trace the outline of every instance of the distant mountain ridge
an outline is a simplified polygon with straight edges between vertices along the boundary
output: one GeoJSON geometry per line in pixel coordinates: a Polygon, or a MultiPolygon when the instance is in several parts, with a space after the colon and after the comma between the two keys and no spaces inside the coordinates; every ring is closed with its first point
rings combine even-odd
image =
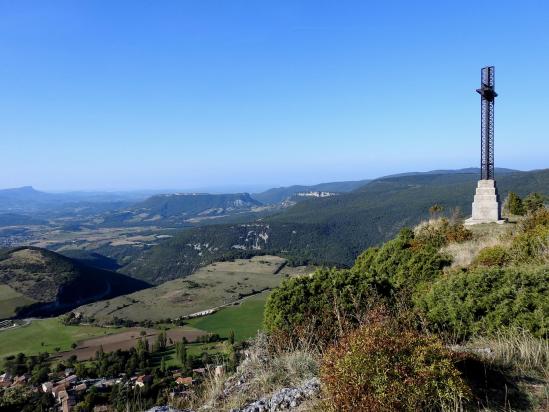
{"type": "Polygon", "coordinates": [[[98,192],[74,192],[54,193],[39,191],[30,186],[19,187],[21,188],[0,189],[0,212],[11,213],[61,213],[73,210],[79,210],[86,207],[93,210],[104,210],[106,205],[111,208],[121,207],[123,205],[142,200],[145,196],[138,193],[98,192]]]}
{"type": "MultiPolygon", "coordinates": [[[[156,283],[187,275],[202,265],[221,259],[267,253],[282,255],[295,263],[307,263],[346,266],[350,265],[362,250],[392,238],[403,226],[413,226],[429,216],[429,207],[436,203],[442,205],[448,213],[455,208],[460,209],[465,216],[469,215],[478,176],[476,173],[460,173],[438,174],[423,173],[377,179],[352,192],[331,197],[307,199],[275,215],[247,223],[201,227],[182,231],[174,237],[149,249],[127,266],[121,269],[124,273],[156,283]]],[[[497,177],[499,191],[502,201],[510,190],[522,196],[535,191],[549,194],[549,168],[540,171],[503,173],[497,177]]]]}
{"type": "Polygon", "coordinates": [[[371,180],[366,179],[365,180],[322,183],[314,185],[296,185],[284,187],[273,188],[263,192],[252,194],[253,198],[265,204],[277,204],[294,197],[299,193],[306,192],[326,192],[345,193],[350,192],[370,182],[371,180]]]}
{"type": "Polygon", "coordinates": [[[247,193],[225,194],[189,193],[175,193],[177,194],[156,195],[134,205],[134,209],[147,211],[152,214],[159,214],[165,217],[176,215],[194,215],[198,214],[207,215],[212,215],[221,214],[240,209],[249,209],[256,206],[261,206],[262,203],[254,199],[247,193]]]}
{"type": "MultiPolygon", "coordinates": [[[[389,175],[379,178],[380,179],[388,178],[393,177],[401,177],[418,175],[431,174],[475,174],[480,175],[480,168],[476,167],[467,167],[469,168],[455,169],[442,169],[434,170],[423,172],[410,172],[400,173],[389,175]]],[[[496,167],[494,171],[495,171],[496,179],[498,175],[505,175],[505,174],[521,172],[520,170],[505,168],[500,168],[496,167]]]]}
{"type": "Polygon", "coordinates": [[[185,223],[196,223],[202,220],[211,219],[242,213],[251,212],[262,206],[262,203],[252,198],[249,193],[225,194],[187,193],[178,193],[176,194],[165,194],[152,196],[123,210],[115,211],[104,215],[102,225],[131,224],[142,224],[173,225],[178,226],[185,223]]]}

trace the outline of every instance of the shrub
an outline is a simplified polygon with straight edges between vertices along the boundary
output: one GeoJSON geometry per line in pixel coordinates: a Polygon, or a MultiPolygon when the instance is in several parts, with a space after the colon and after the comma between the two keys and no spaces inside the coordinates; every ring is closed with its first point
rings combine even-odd
{"type": "Polygon", "coordinates": [[[451,264],[450,258],[439,253],[431,241],[418,240],[410,229],[403,229],[396,238],[385,243],[382,247],[369,249],[358,257],[350,271],[354,273],[360,273],[376,285],[377,291],[386,296],[398,290],[405,290],[411,292],[420,288],[424,282],[429,282],[440,276],[444,267],[451,264]]]}
{"type": "Polygon", "coordinates": [[[267,331],[281,333],[288,339],[294,341],[313,331],[319,342],[323,344],[334,339],[348,328],[356,325],[367,312],[372,303],[381,300],[391,300],[397,294],[406,295],[413,294],[441,275],[443,268],[451,263],[448,258],[440,254],[431,246],[411,247],[415,236],[410,229],[403,229],[397,237],[379,248],[370,248],[360,255],[351,270],[323,269],[317,270],[313,275],[286,280],[272,293],[267,301],[264,318],[267,331]]]}
{"type": "Polygon", "coordinates": [[[541,208],[531,213],[519,223],[518,233],[513,239],[508,252],[511,259],[514,263],[526,263],[543,264],[549,262],[549,209],[545,208],[541,208]]]}
{"type": "Polygon", "coordinates": [[[473,265],[477,266],[500,267],[505,265],[509,260],[509,256],[507,251],[504,247],[500,245],[495,245],[497,246],[487,247],[482,249],[478,254],[473,262],[473,265]]]}
{"type": "Polygon", "coordinates": [[[520,327],[528,330],[536,336],[545,337],[549,331],[549,326],[546,321],[549,317],[549,267],[476,268],[467,272],[450,273],[435,282],[430,290],[423,296],[417,299],[416,303],[423,311],[432,328],[464,339],[474,334],[492,332],[508,326],[520,327]]]}
{"type": "Polygon", "coordinates": [[[540,226],[545,226],[549,227],[549,208],[540,208],[531,213],[519,222],[518,226],[518,230],[523,233],[530,231],[540,226]]]}
{"type": "Polygon", "coordinates": [[[267,301],[264,316],[265,327],[268,331],[286,334],[286,338],[294,341],[314,330],[315,338],[321,343],[336,338],[340,332],[348,323],[355,323],[367,306],[374,293],[375,285],[367,278],[360,273],[347,270],[327,269],[320,269],[310,276],[304,276],[285,280],[281,285],[272,292],[267,301]]]}
{"type": "Polygon", "coordinates": [[[433,336],[424,336],[415,331],[399,327],[396,321],[377,313],[369,321],[331,347],[324,355],[321,367],[321,379],[329,407],[336,411],[356,411],[360,410],[375,411],[412,411],[438,409],[470,394],[456,369],[451,354],[439,339],[433,336]]]}
{"type": "Polygon", "coordinates": [[[549,263],[549,226],[539,226],[532,230],[519,234],[514,238],[508,251],[509,256],[512,261],[517,264],[526,263],[531,263],[538,264],[549,263]]]}
{"type": "Polygon", "coordinates": [[[458,221],[451,221],[445,218],[439,218],[441,219],[431,220],[423,223],[417,226],[414,232],[414,245],[429,246],[438,249],[450,243],[460,243],[472,239],[473,235],[471,231],[464,227],[462,223],[458,221]]]}
{"type": "Polygon", "coordinates": [[[544,202],[545,199],[543,195],[534,192],[534,193],[529,194],[524,200],[524,207],[527,213],[532,213],[542,208],[543,208],[544,202]]]}
{"type": "Polygon", "coordinates": [[[504,208],[509,214],[514,215],[524,215],[525,211],[522,199],[515,193],[510,191],[504,208]]]}

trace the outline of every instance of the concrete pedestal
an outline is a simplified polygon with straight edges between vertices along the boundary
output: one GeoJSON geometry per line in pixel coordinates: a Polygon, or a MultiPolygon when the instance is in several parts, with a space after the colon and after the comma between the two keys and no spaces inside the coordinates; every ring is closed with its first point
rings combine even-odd
{"type": "Polygon", "coordinates": [[[499,198],[494,180],[479,180],[478,183],[472,206],[472,217],[465,221],[465,225],[471,225],[485,223],[497,223],[501,224],[505,222],[501,218],[501,210],[499,198]]]}

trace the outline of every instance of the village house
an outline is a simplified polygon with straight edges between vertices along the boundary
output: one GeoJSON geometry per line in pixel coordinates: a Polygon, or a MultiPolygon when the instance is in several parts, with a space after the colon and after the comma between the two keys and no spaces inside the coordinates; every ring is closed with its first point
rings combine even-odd
{"type": "Polygon", "coordinates": [[[54,398],[59,399],[59,393],[63,391],[66,391],[67,387],[65,384],[61,384],[53,387],[51,391],[52,395],[54,398]]]}
{"type": "Polygon", "coordinates": [[[42,383],[41,387],[43,392],[46,393],[51,393],[51,392],[53,388],[53,382],[49,381],[47,382],[42,383]]]}
{"type": "Polygon", "coordinates": [[[68,386],[69,386],[75,383],[78,379],[79,378],[75,375],[71,375],[57,382],[58,386],[60,384],[64,384],[68,386]]]}
{"type": "Polygon", "coordinates": [[[1,375],[0,376],[0,387],[7,387],[11,386],[12,382],[12,375],[9,373],[7,372],[1,375]]]}
{"type": "Polygon", "coordinates": [[[135,385],[139,387],[143,387],[147,384],[152,382],[152,376],[150,375],[142,375],[138,376],[135,382],[135,385]]]}
{"type": "Polygon", "coordinates": [[[30,375],[28,374],[22,374],[24,375],[16,376],[13,382],[13,385],[16,386],[22,385],[26,385],[29,379],[30,379],[30,375]]]}
{"type": "Polygon", "coordinates": [[[189,386],[193,384],[193,378],[191,377],[179,377],[175,380],[176,384],[181,385],[189,386]]]}

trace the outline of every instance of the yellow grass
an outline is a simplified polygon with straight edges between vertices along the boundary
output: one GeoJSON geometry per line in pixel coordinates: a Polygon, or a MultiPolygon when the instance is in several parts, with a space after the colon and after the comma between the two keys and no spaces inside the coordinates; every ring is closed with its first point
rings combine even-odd
{"type": "Polygon", "coordinates": [[[498,245],[504,246],[509,244],[512,235],[515,229],[515,224],[505,224],[501,225],[495,224],[481,224],[468,227],[473,233],[473,239],[459,243],[452,243],[442,248],[441,252],[449,255],[453,258],[452,268],[465,268],[470,265],[481,250],[487,247],[492,247],[498,245]]]}

